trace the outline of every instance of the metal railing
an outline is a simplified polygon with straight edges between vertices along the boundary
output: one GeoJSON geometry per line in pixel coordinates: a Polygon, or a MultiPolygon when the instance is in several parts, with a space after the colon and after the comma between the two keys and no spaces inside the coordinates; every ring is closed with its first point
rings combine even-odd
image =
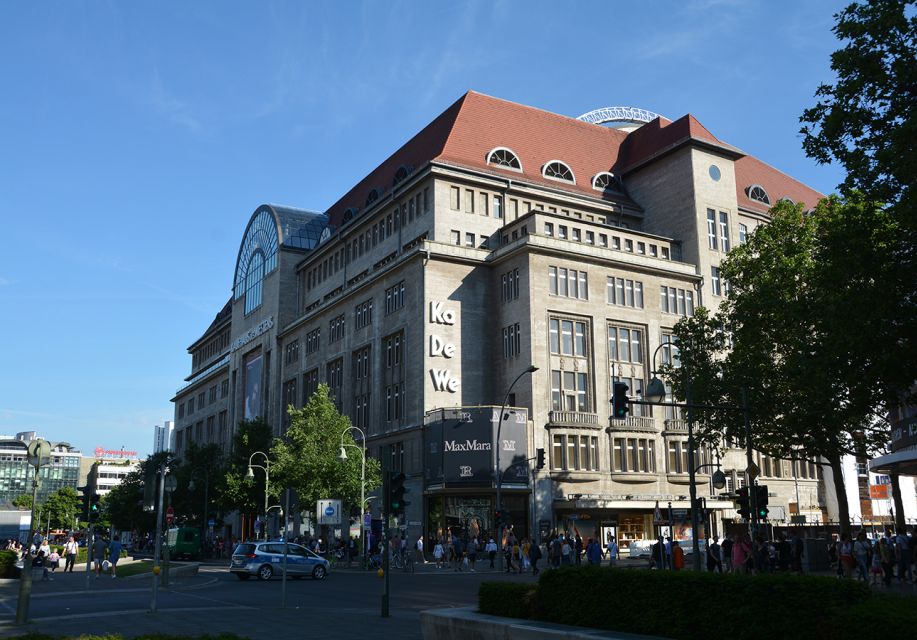
{"type": "Polygon", "coordinates": [[[567,411],[551,411],[549,414],[549,422],[552,424],[575,425],[580,425],[597,427],[599,424],[598,414],[590,413],[567,411]]]}

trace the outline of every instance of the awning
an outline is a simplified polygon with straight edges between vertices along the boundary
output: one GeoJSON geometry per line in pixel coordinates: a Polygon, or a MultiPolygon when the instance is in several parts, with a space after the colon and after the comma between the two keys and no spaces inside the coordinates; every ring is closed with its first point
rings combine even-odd
{"type": "Polygon", "coordinates": [[[872,459],[869,463],[870,471],[887,473],[895,471],[902,475],[917,476],[917,448],[910,448],[872,459]]]}

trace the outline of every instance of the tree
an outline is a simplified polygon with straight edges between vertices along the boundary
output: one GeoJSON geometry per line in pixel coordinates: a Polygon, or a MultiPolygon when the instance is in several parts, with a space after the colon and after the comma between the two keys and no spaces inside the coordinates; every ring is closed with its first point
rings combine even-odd
{"type": "MultiPolygon", "coordinates": [[[[247,514],[258,513],[262,510],[265,493],[265,475],[257,470],[253,481],[246,478],[250,458],[257,450],[269,454],[273,440],[273,429],[265,420],[259,418],[255,420],[240,422],[233,439],[232,453],[224,475],[223,482],[219,484],[218,498],[225,509],[238,511],[247,514]]],[[[276,498],[279,494],[276,485],[272,481],[270,495],[276,498]]],[[[256,456],[255,464],[263,465],[263,457],[256,456]]]]}
{"type": "Polygon", "coordinates": [[[32,508],[32,496],[29,494],[21,494],[13,498],[11,502],[12,506],[18,509],[27,509],[27,510],[32,508]]]}
{"type": "MultiPolygon", "coordinates": [[[[896,364],[895,333],[883,331],[888,322],[888,305],[882,292],[868,284],[861,264],[855,264],[882,250],[883,243],[896,234],[896,224],[880,210],[861,200],[831,198],[821,202],[810,215],[803,215],[802,206],[782,201],[771,210],[772,222],[757,229],[746,244],[735,248],[722,264],[723,277],[730,282],[731,292],[720,308],[721,323],[733,342],[723,361],[720,401],[738,405],[738,389],[748,388],[755,448],[777,457],[822,456],[831,468],[837,493],[842,528],[850,523],[840,460],[844,454],[868,455],[888,444],[888,427],[880,418],[894,390],[910,375],[896,364]],[[868,233],[869,251],[856,237],[868,233]],[[867,255],[849,256],[854,245],[867,255]]],[[[885,277],[880,264],[876,278],[885,277]]],[[[886,300],[898,291],[885,291],[886,300]]]]}
{"type": "Polygon", "coordinates": [[[130,473],[115,487],[106,495],[103,501],[103,512],[115,528],[126,531],[136,530],[142,533],[154,531],[156,526],[155,513],[144,511],[143,506],[144,486],[147,470],[157,470],[163,465],[169,466],[172,462],[172,454],[168,451],[163,451],[149,456],[140,462],[138,469],[130,473]]]}
{"type": "MultiPolygon", "coordinates": [[[[360,503],[362,458],[354,451],[343,461],[338,458],[343,437],[344,445],[355,445],[349,418],[340,414],[331,399],[327,385],[321,385],[303,409],[289,408],[290,426],[283,438],[276,440],[272,450],[272,470],[276,470],[279,483],[296,491],[300,504],[311,508],[319,499],[340,498],[352,505],[360,503]]],[[[366,457],[366,492],[379,486],[381,479],[380,465],[378,460],[366,457]]]]}
{"type": "Polygon", "coordinates": [[[42,510],[45,519],[50,518],[50,528],[70,531],[75,527],[77,515],[79,497],[74,487],[64,487],[49,495],[42,506],[42,510]]]}
{"type": "Polygon", "coordinates": [[[801,116],[804,150],[819,163],[840,162],[848,173],[840,189],[846,197],[858,190],[872,203],[885,203],[897,209],[898,219],[911,229],[915,229],[913,191],[917,177],[917,41],[917,17],[913,0],[880,0],[866,3],[854,2],[836,15],[837,22],[833,30],[839,40],[846,41],[845,46],[831,54],[831,67],[838,77],[834,84],[821,84],[817,90],[818,103],[801,116]]]}

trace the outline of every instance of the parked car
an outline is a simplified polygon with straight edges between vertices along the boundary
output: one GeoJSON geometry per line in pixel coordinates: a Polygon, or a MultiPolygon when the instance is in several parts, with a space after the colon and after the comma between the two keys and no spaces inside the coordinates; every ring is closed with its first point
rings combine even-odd
{"type": "MultiPolygon", "coordinates": [[[[234,574],[241,580],[245,580],[255,575],[260,580],[268,580],[276,574],[281,576],[283,569],[284,542],[245,542],[237,545],[232,554],[230,572],[234,574]]],[[[287,575],[296,578],[307,576],[320,580],[326,577],[330,568],[330,562],[300,545],[287,543],[287,575]]]]}

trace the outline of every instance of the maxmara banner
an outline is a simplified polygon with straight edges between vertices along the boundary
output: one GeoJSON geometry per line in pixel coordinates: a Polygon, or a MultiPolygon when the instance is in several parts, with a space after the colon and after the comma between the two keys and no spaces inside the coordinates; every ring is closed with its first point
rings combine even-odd
{"type": "Polygon", "coordinates": [[[507,408],[499,440],[497,444],[497,431],[500,407],[475,407],[436,410],[427,415],[424,429],[425,486],[493,486],[495,446],[500,445],[500,462],[504,485],[528,484],[530,466],[527,460],[527,415],[525,411],[507,408]]]}

